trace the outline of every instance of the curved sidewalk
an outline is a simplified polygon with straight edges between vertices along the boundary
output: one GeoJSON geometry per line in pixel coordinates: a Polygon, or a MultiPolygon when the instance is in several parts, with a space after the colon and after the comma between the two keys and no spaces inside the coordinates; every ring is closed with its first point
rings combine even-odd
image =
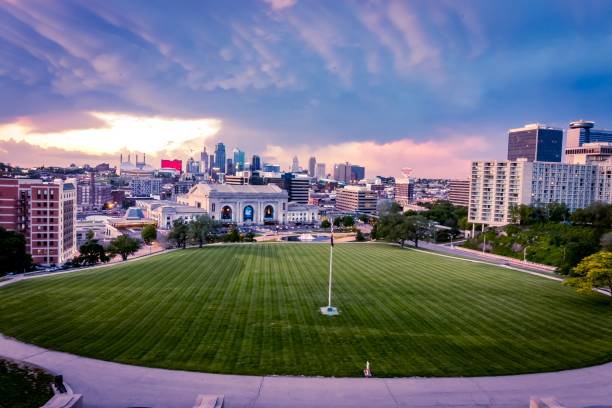
{"type": "Polygon", "coordinates": [[[17,341],[0,335],[0,355],[40,366],[53,372],[61,374],[76,392],[84,395],[85,407],[115,408],[134,407],[184,408],[192,406],[198,394],[225,394],[225,408],[278,407],[516,407],[528,407],[530,396],[554,396],[567,407],[612,407],[612,363],[588,368],[551,373],[496,377],[450,378],[405,378],[389,379],[292,377],[223,375],[148,368],[108,362],[45,349],[17,341]]]}

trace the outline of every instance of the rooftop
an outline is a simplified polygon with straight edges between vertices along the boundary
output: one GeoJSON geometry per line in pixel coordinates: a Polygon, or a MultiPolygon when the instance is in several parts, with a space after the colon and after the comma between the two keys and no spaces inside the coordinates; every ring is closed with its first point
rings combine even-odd
{"type": "Polygon", "coordinates": [[[192,187],[189,193],[193,193],[198,190],[207,193],[212,191],[222,193],[240,193],[245,194],[280,193],[284,192],[281,188],[274,184],[262,185],[247,185],[249,184],[241,185],[217,184],[204,184],[202,183],[192,187]]]}

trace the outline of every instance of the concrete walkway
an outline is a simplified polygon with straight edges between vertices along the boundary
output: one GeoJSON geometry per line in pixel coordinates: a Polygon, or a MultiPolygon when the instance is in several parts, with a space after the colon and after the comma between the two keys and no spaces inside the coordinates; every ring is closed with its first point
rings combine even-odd
{"type": "Polygon", "coordinates": [[[24,361],[63,375],[74,391],[85,396],[85,407],[115,408],[130,407],[188,408],[192,406],[198,394],[225,394],[225,408],[294,407],[468,407],[527,407],[531,396],[554,396],[567,407],[612,407],[612,363],[589,368],[552,373],[497,377],[453,378],[405,378],[389,379],[286,377],[267,377],[223,375],[148,368],[107,362],[44,349],[0,336],[0,355],[16,360],[24,361]]]}

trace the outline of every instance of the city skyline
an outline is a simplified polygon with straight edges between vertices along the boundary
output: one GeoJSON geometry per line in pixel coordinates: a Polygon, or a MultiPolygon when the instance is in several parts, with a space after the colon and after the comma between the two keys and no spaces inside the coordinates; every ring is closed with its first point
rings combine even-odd
{"type": "Polygon", "coordinates": [[[218,141],[286,167],[296,155],[302,164],[311,156],[330,165],[347,161],[367,167],[369,175],[399,175],[402,167],[410,166],[417,177],[467,177],[472,159],[504,159],[508,129],[537,121],[566,129],[569,122],[578,119],[594,120],[599,128],[612,128],[609,118],[612,58],[605,51],[612,42],[612,31],[606,23],[612,13],[604,2],[546,2],[491,5],[485,2],[408,3],[404,2],[334,3],[269,0],[240,3],[240,7],[214,2],[188,4],[169,10],[159,4],[139,2],[7,2],[0,5],[0,90],[4,97],[0,109],[0,161],[23,165],[61,165],[115,161],[121,151],[145,152],[152,163],[162,158],[186,159],[199,153],[203,142],[211,149],[218,141]]]}

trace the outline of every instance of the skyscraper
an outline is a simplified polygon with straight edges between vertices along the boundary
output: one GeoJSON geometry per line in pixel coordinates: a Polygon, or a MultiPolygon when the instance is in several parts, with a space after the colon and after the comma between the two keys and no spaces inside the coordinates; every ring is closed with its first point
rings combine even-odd
{"type": "Polygon", "coordinates": [[[334,167],[333,176],[334,180],[345,183],[345,184],[349,184],[351,180],[351,165],[347,162],[343,163],[335,164],[334,167]]]}
{"type": "Polygon", "coordinates": [[[227,158],[226,162],[226,166],[225,169],[226,169],[225,173],[228,175],[234,175],[235,173],[235,169],[234,164],[232,158],[227,158]]]}
{"type": "Polygon", "coordinates": [[[359,181],[365,178],[365,167],[363,166],[355,165],[351,165],[351,181],[359,181]]]}
{"type": "Polygon", "coordinates": [[[299,162],[297,156],[294,156],[292,163],[291,172],[292,172],[296,173],[300,171],[299,162]]]}
{"type": "Polygon", "coordinates": [[[219,168],[219,170],[222,174],[226,172],[226,156],[225,145],[221,142],[220,142],[216,144],[215,149],[215,167],[219,168]]]}
{"type": "Polygon", "coordinates": [[[236,147],[233,151],[233,164],[236,171],[242,171],[244,170],[245,158],[245,152],[237,148],[236,147]]]}
{"type": "Polygon", "coordinates": [[[202,167],[202,173],[209,173],[209,156],[206,150],[206,147],[204,146],[202,151],[200,155],[200,159],[202,167]]]}
{"type": "Polygon", "coordinates": [[[317,179],[321,179],[326,178],[326,167],[325,163],[318,162],[320,163],[316,163],[316,177],[317,179]]]}
{"type": "Polygon", "coordinates": [[[309,161],[308,173],[310,177],[315,177],[316,158],[315,157],[311,157],[310,156],[309,161]]]}
{"type": "Polygon", "coordinates": [[[566,147],[579,147],[586,143],[605,142],[612,143],[612,130],[594,129],[594,122],[590,121],[579,120],[570,123],[567,132],[567,140],[566,147]]]}
{"type": "Polygon", "coordinates": [[[510,129],[508,135],[508,160],[515,160],[519,158],[525,158],[529,161],[561,162],[563,140],[563,130],[538,124],[527,124],[522,128],[510,129]]]}
{"type": "Polygon", "coordinates": [[[253,155],[252,157],[251,166],[251,170],[254,171],[260,170],[262,169],[262,165],[260,156],[256,155],[253,155]]]}

